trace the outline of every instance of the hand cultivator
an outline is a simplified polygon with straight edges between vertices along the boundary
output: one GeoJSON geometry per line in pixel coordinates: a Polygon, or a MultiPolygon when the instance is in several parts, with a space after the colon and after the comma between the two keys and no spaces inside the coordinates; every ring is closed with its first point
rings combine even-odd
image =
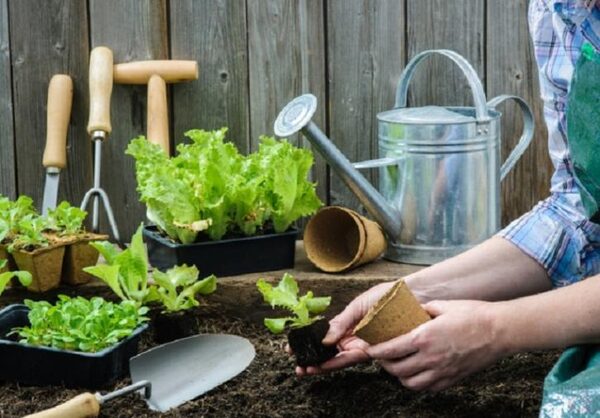
{"type": "Polygon", "coordinates": [[[108,196],[100,186],[102,142],[107,139],[111,132],[110,111],[110,102],[113,80],[113,58],[112,51],[105,47],[97,47],[92,50],[90,57],[89,83],[90,91],[90,112],[87,130],[94,142],[94,186],[85,194],[80,207],[84,211],[93,196],[93,214],[92,229],[94,233],[99,231],[99,200],[102,200],[114,238],[117,242],[121,242],[120,236],[108,196]]]}

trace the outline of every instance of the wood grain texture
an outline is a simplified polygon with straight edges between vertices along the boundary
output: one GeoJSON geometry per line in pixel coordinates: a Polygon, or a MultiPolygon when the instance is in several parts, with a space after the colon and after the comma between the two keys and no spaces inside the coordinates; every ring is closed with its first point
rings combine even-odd
{"type": "Polygon", "coordinates": [[[76,0],[13,0],[9,2],[13,95],[15,148],[18,173],[18,192],[32,197],[40,208],[45,177],[42,159],[46,134],[46,109],[48,84],[52,75],[58,73],[70,74],[74,82],[73,108],[67,142],[67,168],[61,172],[59,199],[65,199],[78,205],[91,181],[90,161],[91,154],[86,132],[87,86],[88,32],[86,3],[76,0]]]}
{"type": "Polygon", "coordinates": [[[11,79],[10,45],[9,34],[9,20],[7,4],[8,0],[0,0],[0,127],[0,167],[0,194],[14,199],[17,193],[14,137],[12,88],[11,79]]]}
{"type": "MultiPolygon", "coordinates": [[[[113,85],[111,108],[112,134],[103,145],[101,186],[105,189],[111,202],[122,239],[127,242],[145,217],[145,207],[139,202],[137,193],[133,158],[124,154],[130,139],[146,133],[146,86],[113,85]]],[[[168,25],[166,0],[90,0],[91,47],[106,46],[112,49],[115,63],[154,59],[168,59],[168,25]]],[[[104,214],[101,212],[101,231],[105,232],[109,231],[104,214]]],[[[88,146],[92,146],[88,139],[88,146]]]]}
{"type": "MultiPolygon", "coordinates": [[[[407,31],[408,59],[425,50],[434,49],[450,49],[456,51],[468,60],[477,72],[485,87],[485,0],[454,0],[450,2],[443,0],[407,0],[407,31]]],[[[421,64],[411,82],[409,92],[409,106],[421,106],[426,104],[443,105],[467,105],[472,106],[473,102],[471,91],[465,78],[460,71],[448,58],[433,56],[421,64]]]]}
{"type": "MultiPolygon", "coordinates": [[[[332,0],[327,3],[328,57],[328,91],[329,131],[330,137],[345,155],[353,162],[377,157],[377,129],[376,116],[379,112],[392,108],[396,82],[404,66],[405,48],[405,34],[404,30],[405,14],[404,2],[395,0],[376,1],[356,0],[332,0]]],[[[330,203],[349,207],[364,212],[354,196],[335,173],[330,174],[330,203]]],[[[375,179],[374,172],[365,172],[369,179],[375,179]]]]}
{"type": "Polygon", "coordinates": [[[184,140],[183,133],[191,128],[201,128],[207,130],[228,127],[228,139],[235,143],[242,153],[249,151],[249,120],[247,46],[246,1],[237,0],[170,0],[170,34],[172,58],[177,59],[196,59],[199,64],[199,79],[195,81],[173,86],[173,113],[174,139],[176,144],[184,140]]]}
{"type": "MultiPolygon", "coordinates": [[[[273,135],[273,124],[280,110],[293,98],[302,94],[311,93],[317,97],[319,106],[313,120],[326,132],[326,87],[324,7],[320,0],[301,0],[293,2],[282,0],[267,2],[260,0],[248,0],[248,45],[249,53],[251,149],[255,151],[258,147],[258,139],[260,135],[273,135]]],[[[318,193],[323,201],[327,202],[327,170],[325,162],[319,155],[315,155],[315,166],[312,179],[318,183],[318,193]]],[[[292,143],[310,146],[307,140],[299,139],[299,134],[289,139],[292,143]]]]}
{"type": "MultiPolygon", "coordinates": [[[[543,106],[540,96],[537,68],[527,25],[527,0],[517,0],[509,2],[488,2],[487,19],[487,90],[489,98],[501,94],[512,94],[524,98],[534,110],[536,125],[535,135],[529,148],[505,179],[502,185],[502,224],[505,225],[530,209],[538,201],[549,195],[550,180],[553,170],[547,147],[547,131],[543,116],[543,106]]],[[[503,160],[507,157],[519,138],[523,124],[517,107],[510,102],[499,109],[503,113],[502,126],[502,156],[503,160]]]]}

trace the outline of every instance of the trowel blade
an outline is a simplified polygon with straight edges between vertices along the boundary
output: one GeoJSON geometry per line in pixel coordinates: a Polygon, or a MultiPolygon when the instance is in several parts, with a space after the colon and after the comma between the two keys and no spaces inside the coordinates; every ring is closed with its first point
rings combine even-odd
{"type": "Polygon", "coordinates": [[[255,350],[252,344],[246,339],[238,336],[225,334],[199,334],[162,345],[130,358],[130,370],[132,382],[147,380],[151,382],[151,397],[145,400],[151,409],[164,412],[200,395],[236,376],[248,367],[255,356],[255,350]]]}
{"type": "Polygon", "coordinates": [[[42,215],[47,215],[49,209],[55,209],[57,204],[60,173],[60,171],[55,172],[47,172],[46,175],[44,192],[43,196],[42,211],[42,215]]]}

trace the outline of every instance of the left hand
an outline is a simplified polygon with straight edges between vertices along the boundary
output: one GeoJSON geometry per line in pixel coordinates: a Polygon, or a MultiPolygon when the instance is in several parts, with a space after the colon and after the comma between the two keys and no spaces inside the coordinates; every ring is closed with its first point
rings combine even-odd
{"type": "Polygon", "coordinates": [[[459,300],[455,301],[434,301],[423,305],[430,315],[434,318],[409,333],[365,349],[367,354],[378,361],[386,371],[397,377],[404,386],[410,389],[438,391],[447,388],[463,378],[495,362],[507,354],[501,341],[494,319],[494,303],[476,301],[459,300]]]}

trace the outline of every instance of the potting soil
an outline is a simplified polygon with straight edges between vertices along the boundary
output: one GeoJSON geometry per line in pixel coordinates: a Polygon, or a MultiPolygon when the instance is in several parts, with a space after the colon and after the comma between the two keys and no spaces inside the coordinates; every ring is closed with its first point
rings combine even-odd
{"type": "MultiPolygon", "coordinates": [[[[257,355],[253,363],[242,374],[200,397],[164,414],[150,411],[143,400],[134,394],[118,398],[102,406],[100,417],[274,417],[511,417],[536,417],[540,406],[542,381],[558,357],[558,352],[521,354],[506,359],[486,371],[473,375],[454,387],[440,393],[414,392],[403,388],[397,380],[383,371],[375,364],[365,364],[327,375],[298,378],[294,373],[294,359],[284,352],[286,336],[272,336],[264,327],[229,318],[223,318],[215,313],[208,315],[205,309],[199,313],[201,332],[237,334],[249,338],[255,346],[257,355]]],[[[84,391],[54,387],[30,387],[9,383],[0,383],[0,418],[17,417],[48,408],[65,401],[84,391]]],[[[141,350],[149,348],[155,344],[149,331],[143,339],[141,350]]],[[[106,391],[129,384],[129,379],[124,379],[106,391]]]]}

